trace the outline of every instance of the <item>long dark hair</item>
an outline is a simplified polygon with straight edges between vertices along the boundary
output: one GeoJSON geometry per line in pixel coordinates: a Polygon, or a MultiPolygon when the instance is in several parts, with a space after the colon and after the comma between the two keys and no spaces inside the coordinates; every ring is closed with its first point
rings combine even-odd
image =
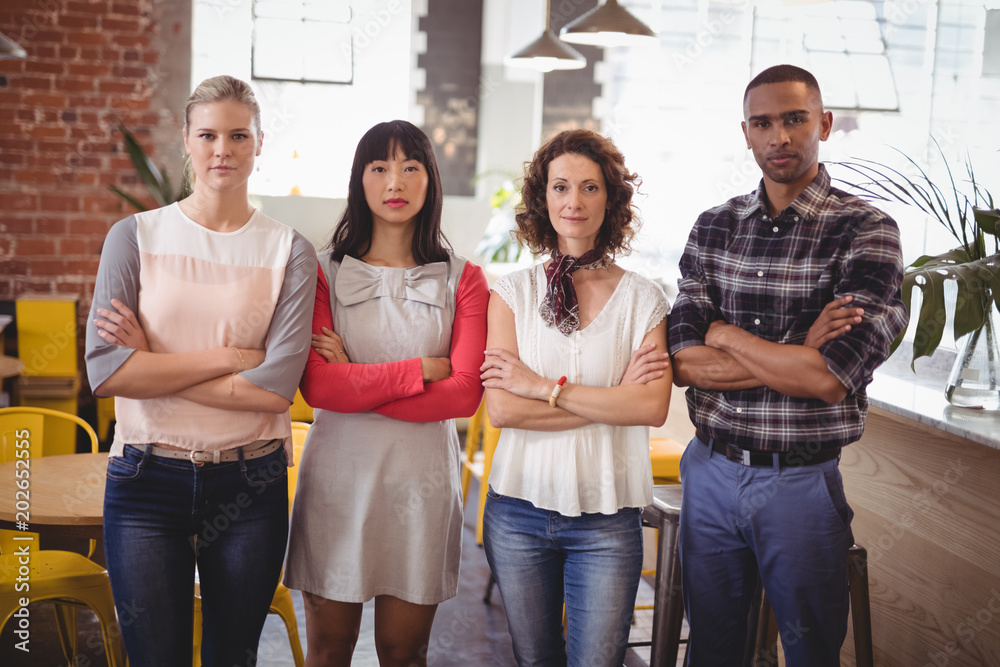
{"type": "Polygon", "coordinates": [[[441,230],[441,218],[443,199],[441,180],[432,146],[424,132],[408,121],[396,120],[377,124],[365,133],[358,145],[354,158],[349,185],[347,206],[334,231],[330,246],[332,259],[339,262],[346,255],[360,259],[370,248],[373,231],[373,218],[365,197],[362,179],[367,166],[375,161],[390,159],[398,149],[406,155],[406,159],[416,160],[424,166],[429,177],[424,205],[416,217],[416,228],[412,243],[412,255],[419,264],[446,260],[451,247],[441,230]]]}

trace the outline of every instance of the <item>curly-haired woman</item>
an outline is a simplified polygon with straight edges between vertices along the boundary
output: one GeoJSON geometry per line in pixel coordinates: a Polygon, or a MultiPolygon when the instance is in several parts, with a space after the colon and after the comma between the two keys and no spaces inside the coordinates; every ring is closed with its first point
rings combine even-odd
{"type": "Polygon", "coordinates": [[[648,447],[649,426],[660,426],[666,420],[672,377],[665,346],[666,299],[657,285],[615,264],[615,255],[626,252],[639,224],[631,199],[639,177],[626,169],[623,156],[610,140],[587,130],[572,130],[556,135],[527,162],[516,234],[533,252],[551,254],[548,262],[506,276],[495,284],[489,305],[487,354],[482,370],[490,421],[503,429],[492,466],[484,522],[484,541],[488,561],[500,588],[518,665],[622,664],[642,561],[641,509],[652,501],[652,480],[648,447]],[[562,637],[561,613],[565,601],[568,629],[566,642],[562,637]]]}

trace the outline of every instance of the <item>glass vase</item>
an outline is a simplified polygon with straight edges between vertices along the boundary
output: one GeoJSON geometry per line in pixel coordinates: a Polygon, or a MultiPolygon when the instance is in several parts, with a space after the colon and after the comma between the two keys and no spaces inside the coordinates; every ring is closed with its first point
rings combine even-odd
{"type": "Polygon", "coordinates": [[[982,327],[964,337],[959,347],[959,352],[949,378],[945,393],[948,400],[953,406],[991,410],[1000,410],[1000,314],[995,306],[990,304],[987,317],[982,327]]]}

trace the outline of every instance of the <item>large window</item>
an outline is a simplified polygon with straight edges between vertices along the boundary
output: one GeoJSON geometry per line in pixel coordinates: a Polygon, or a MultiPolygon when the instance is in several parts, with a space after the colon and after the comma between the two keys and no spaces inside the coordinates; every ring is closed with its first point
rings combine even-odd
{"type": "MultiPolygon", "coordinates": [[[[251,82],[261,108],[264,143],[249,185],[251,194],[273,196],[300,194],[309,197],[341,198],[346,195],[354,151],[361,136],[376,122],[398,118],[413,119],[414,89],[423,86],[414,65],[414,26],[412,0],[194,0],[192,86],[209,77],[226,73],[251,82]]],[[[331,227],[331,220],[316,220],[316,224],[331,227]]]]}
{"type": "Polygon", "coordinates": [[[253,4],[253,21],[254,29],[252,59],[252,70],[254,79],[330,83],[351,83],[353,78],[353,54],[351,24],[351,4],[349,0],[255,0],[253,4]]]}
{"type": "Polygon", "coordinates": [[[827,108],[876,111],[899,111],[899,105],[887,51],[875,5],[870,0],[835,0],[818,5],[801,7],[794,10],[777,3],[764,4],[756,9],[753,22],[754,57],[770,64],[776,52],[803,63],[824,83],[824,102],[827,108]]]}
{"type": "MultiPolygon", "coordinates": [[[[688,232],[700,212],[756,187],[761,175],[741,133],[743,89],[752,76],[771,65],[792,62],[815,73],[835,120],[833,135],[821,146],[820,159],[827,162],[866,158],[913,170],[894,148],[914,158],[934,179],[946,179],[944,160],[961,176],[967,157],[974,163],[977,178],[997,195],[1000,167],[996,155],[1000,124],[1000,77],[990,76],[992,41],[986,10],[998,0],[943,0],[924,2],[905,0],[833,0],[818,4],[802,4],[802,0],[760,0],[735,4],[712,0],[624,0],[631,11],[659,31],[659,49],[607,49],[599,76],[604,95],[599,105],[603,131],[614,138],[630,166],[643,177],[645,197],[638,200],[645,221],[641,254],[655,257],[649,273],[664,272],[672,283],[688,232]]],[[[928,220],[913,208],[886,206],[900,225],[907,263],[928,251],[936,255],[951,240],[938,222],[928,220]]]]}

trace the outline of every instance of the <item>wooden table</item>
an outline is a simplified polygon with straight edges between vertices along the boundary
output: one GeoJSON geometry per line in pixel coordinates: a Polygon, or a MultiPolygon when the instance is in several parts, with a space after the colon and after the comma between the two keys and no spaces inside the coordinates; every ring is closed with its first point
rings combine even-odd
{"type": "MultiPolygon", "coordinates": [[[[27,530],[41,534],[52,534],[101,540],[103,504],[108,456],[106,452],[34,458],[30,460],[28,526],[27,530]]],[[[0,528],[17,530],[16,522],[20,519],[17,510],[16,461],[0,463],[0,528]]]]}
{"type": "Polygon", "coordinates": [[[679,521],[682,494],[681,485],[654,485],[654,502],[643,510],[643,523],[658,529],[657,560],[650,659],[650,666],[676,665],[680,639],[680,634],[684,612],[681,596],[681,579],[679,555],[677,550],[679,521]]]}

